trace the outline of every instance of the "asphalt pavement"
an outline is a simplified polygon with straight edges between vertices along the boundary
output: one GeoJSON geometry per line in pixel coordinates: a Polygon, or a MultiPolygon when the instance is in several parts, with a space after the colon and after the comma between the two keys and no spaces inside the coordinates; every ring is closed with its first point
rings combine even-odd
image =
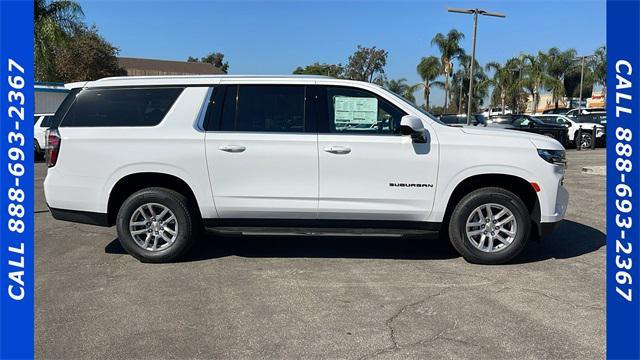
{"type": "Polygon", "coordinates": [[[172,264],[143,264],[126,254],[117,241],[115,228],[101,228],[57,221],[48,213],[41,188],[47,165],[36,163],[36,246],[36,357],[48,359],[395,359],[483,358],[489,359],[551,359],[568,358],[591,359],[605,357],[605,177],[581,172],[584,166],[602,166],[605,162],[605,149],[590,151],[568,151],[569,167],[566,184],[571,196],[567,218],[559,229],[541,242],[532,242],[514,262],[499,267],[467,264],[446,241],[412,238],[302,237],[241,236],[218,237],[209,232],[185,261],[172,264]]]}

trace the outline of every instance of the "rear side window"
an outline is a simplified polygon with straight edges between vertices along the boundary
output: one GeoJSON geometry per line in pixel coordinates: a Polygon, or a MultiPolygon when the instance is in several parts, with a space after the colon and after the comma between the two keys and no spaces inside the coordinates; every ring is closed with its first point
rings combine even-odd
{"type": "Polygon", "coordinates": [[[305,86],[289,85],[242,85],[227,87],[222,113],[221,130],[226,131],[261,132],[272,132],[301,133],[305,131],[305,86]]]}
{"type": "Polygon", "coordinates": [[[73,104],[62,121],[61,126],[66,127],[95,127],[134,126],[153,126],[160,123],[183,90],[183,87],[158,88],[86,89],[78,94],[73,104]]]}
{"type": "Polygon", "coordinates": [[[40,127],[45,128],[47,128],[51,126],[52,122],[54,117],[52,116],[44,116],[44,117],[40,125],[40,127]]]}

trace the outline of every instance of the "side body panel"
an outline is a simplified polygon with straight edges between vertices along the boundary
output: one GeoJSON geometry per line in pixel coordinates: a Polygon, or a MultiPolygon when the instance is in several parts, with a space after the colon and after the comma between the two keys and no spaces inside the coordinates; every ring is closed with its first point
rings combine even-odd
{"type": "Polygon", "coordinates": [[[199,119],[204,116],[203,111],[209,91],[209,87],[187,87],[181,94],[160,124],[150,127],[60,127],[59,131],[62,139],[58,163],[48,170],[44,185],[47,202],[50,207],[98,213],[106,213],[110,193],[116,182],[128,175],[143,172],[157,172],[176,176],[188,184],[196,196],[203,217],[217,217],[209,184],[204,147],[204,133],[196,128],[199,119]]]}

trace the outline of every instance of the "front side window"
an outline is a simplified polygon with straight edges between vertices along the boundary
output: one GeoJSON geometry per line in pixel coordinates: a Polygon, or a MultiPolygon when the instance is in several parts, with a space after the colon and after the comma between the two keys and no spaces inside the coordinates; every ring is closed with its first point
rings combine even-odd
{"type": "Polygon", "coordinates": [[[301,133],[305,131],[305,86],[293,85],[241,85],[227,87],[222,113],[221,130],[226,131],[269,132],[301,133]]]}
{"type": "Polygon", "coordinates": [[[112,126],[153,126],[159,124],[172,106],[184,88],[180,87],[163,88],[136,88],[84,89],[76,96],[75,101],[62,120],[61,127],[89,127],[112,126]]]}
{"type": "Polygon", "coordinates": [[[402,116],[406,115],[403,111],[399,109],[385,100],[367,91],[352,88],[340,87],[327,87],[326,90],[327,99],[329,132],[334,133],[399,135],[400,123],[402,116]]]}

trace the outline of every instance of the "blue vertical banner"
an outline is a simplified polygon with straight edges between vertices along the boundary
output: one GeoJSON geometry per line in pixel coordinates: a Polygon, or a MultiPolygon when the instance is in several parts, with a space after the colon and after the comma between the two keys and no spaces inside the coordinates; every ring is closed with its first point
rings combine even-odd
{"type": "Polygon", "coordinates": [[[33,162],[34,151],[33,138],[34,98],[33,18],[34,6],[32,1],[10,1],[0,0],[0,183],[0,286],[0,359],[25,359],[34,357],[34,226],[33,205],[34,201],[33,162]]]}
{"type": "Polygon", "coordinates": [[[640,2],[636,0],[608,0],[607,6],[607,266],[607,359],[640,359],[640,184],[640,90],[640,23],[640,2]]]}

